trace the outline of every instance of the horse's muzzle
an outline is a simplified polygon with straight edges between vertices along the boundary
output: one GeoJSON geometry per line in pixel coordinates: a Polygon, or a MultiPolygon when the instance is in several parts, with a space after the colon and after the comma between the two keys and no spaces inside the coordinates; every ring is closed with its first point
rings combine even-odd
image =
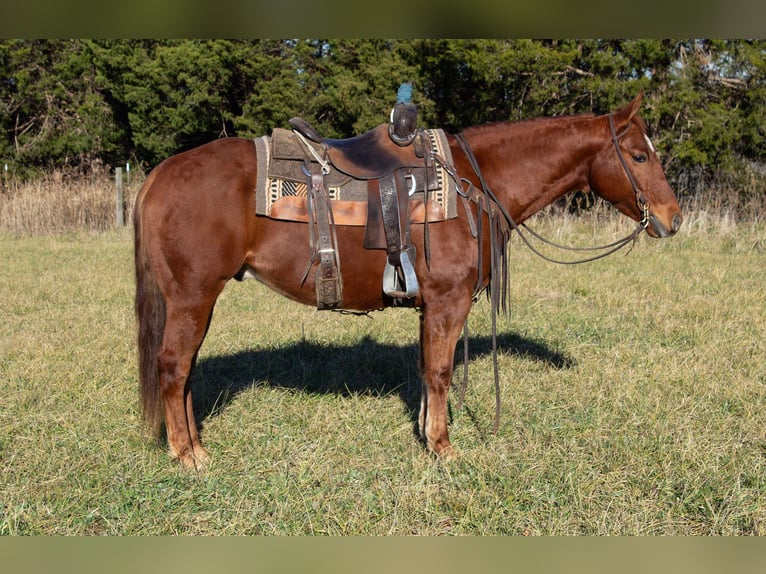
{"type": "Polygon", "coordinates": [[[665,238],[674,235],[680,228],[683,221],[683,216],[679,213],[678,213],[672,217],[669,228],[665,225],[653,214],[649,214],[649,220],[650,226],[647,231],[654,237],[659,238],[665,238]]]}

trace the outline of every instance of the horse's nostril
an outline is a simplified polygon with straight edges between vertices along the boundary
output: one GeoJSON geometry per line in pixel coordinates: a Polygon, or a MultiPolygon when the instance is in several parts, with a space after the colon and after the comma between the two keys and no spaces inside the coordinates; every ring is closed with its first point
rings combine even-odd
{"type": "Polygon", "coordinates": [[[672,232],[675,233],[678,231],[682,223],[683,219],[680,214],[676,214],[678,215],[675,215],[672,221],[672,232]]]}

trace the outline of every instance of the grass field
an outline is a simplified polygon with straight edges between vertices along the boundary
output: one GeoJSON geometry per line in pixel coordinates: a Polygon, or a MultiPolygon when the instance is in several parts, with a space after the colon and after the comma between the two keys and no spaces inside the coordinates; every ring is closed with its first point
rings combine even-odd
{"type": "MultiPolygon", "coordinates": [[[[514,239],[511,250],[512,316],[500,322],[502,413],[498,435],[491,434],[494,404],[488,303],[482,299],[472,310],[470,380],[463,410],[452,409],[451,438],[461,455],[446,465],[426,454],[413,434],[420,387],[417,372],[417,313],[411,310],[389,310],[361,318],[319,311],[286,301],[255,282],[228,285],[220,300],[193,379],[204,440],[214,462],[202,475],[185,472],[143,434],[138,408],[133,309],[132,245],[128,231],[31,237],[0,236],[0,534],[514,534],[766,534],[766,227],[697,215],[689,217],[680,236],[662,242],[642,238],[631,253],[582,266],[560,267],[541,261],[514,239]]],[[[630,224],[589,220],[540,222],[540,231],[569,242],[594,243],[626,233],[630,224]]]]}

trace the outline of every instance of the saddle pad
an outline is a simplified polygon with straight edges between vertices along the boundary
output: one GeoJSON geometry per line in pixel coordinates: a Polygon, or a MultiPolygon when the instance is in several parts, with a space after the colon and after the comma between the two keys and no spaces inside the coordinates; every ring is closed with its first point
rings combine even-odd
{"type": "MultiPolygon", "coordinates": [[[[262,136],[254,140],[257,152],[258,170],[256,189],[256,214],[291,221],[307,221],[307,177],[302,170],[306,153],[302,142],[297,141],[292,131],[276,128],[271,136],[262,136]]],[[[367,181],[353,178],[333,168],[326,178],[329,196],[336,202],[333,206],[337,224],[361,226],[366,225],[367,181]]],[[[436,179],[430,186],[428,201],[428,222],[434,222],[457,217],[457,203],[455,183],[438,162],[434,166],[436,179]]],[[[425,130],[434,152],[451,166],[452,158],[446,137],[442,130],[425,130]]],[[[410,205],[413,222],[423,222],[426,218],[423,192],[415,192],[411,198],[410,205]]]]}

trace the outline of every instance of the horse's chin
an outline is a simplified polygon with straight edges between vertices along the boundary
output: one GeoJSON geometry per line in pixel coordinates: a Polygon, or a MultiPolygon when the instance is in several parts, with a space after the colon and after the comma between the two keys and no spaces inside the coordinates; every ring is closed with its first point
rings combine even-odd
{"type": "Polygon", "coordinates": [[[646,233],[651,237],[657,239],[667,237],[667,230],[660,226],[658,230],[654,223],[650,218],[650,222],[646,229],[646,233]]]}
{"type": "Polygon", "coordinates": [[[680,227],[682,220],[681,215],[675,215],[669,227],[663,224],[655,214],[649,214],[649,224],[646,230],[648,235],[654,238],[665,238],[673,236],[677,232],[680,227]]]}

